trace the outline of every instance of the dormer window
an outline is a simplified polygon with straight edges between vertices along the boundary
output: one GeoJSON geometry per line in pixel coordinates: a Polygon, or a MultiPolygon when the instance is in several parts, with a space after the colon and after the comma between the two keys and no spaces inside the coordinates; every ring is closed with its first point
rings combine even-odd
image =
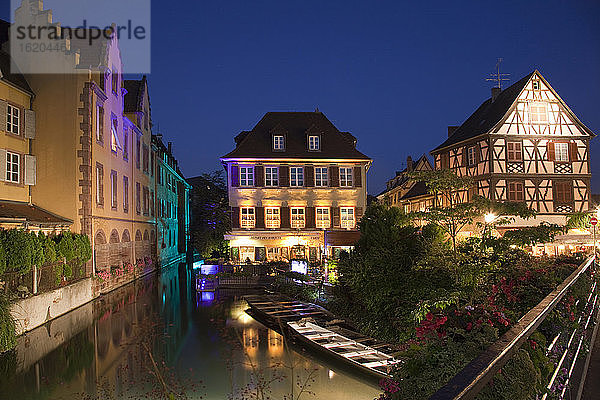
{"type": "Polygon", "coordinates": [[[320,137],[317,135],[310,135],[308,138],[308,143],[309,151],[319,151],[320,149],[320,137]]]}
{"type": "Polygon", "coordinates": [[[273,150],[279,151],[283,151],[285,148],[284,136],[282,135],[273,135],[273,150]]]}

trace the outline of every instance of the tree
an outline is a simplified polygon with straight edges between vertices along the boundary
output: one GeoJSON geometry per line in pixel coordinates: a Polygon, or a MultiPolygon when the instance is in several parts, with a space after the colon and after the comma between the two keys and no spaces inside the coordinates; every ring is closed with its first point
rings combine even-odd
{"type": "Polygon", "coordinates": [[[593,213],[587,212],[577,212],[569,215],[566,225],[567,229],[574,229],[587,230],[591,227],[590,220],[593,213]]]}
{"type": "Polygon", "coordinates": [[[192,244],[196,251],[205,257],[223,256],[226,251],[226,243],[223,236],[231,229],[226,181],[222,169],[214,172],[201,175],[187,180],[192,186],[190,197],[191,203],[191,224],[190,228],[191,234],[192,244]]]}
{"type": "Polygon", "coordinates": [[[461,230],[469,224],[472,223],[474,218],[480,214],[473,203],[469,202],[460,202],[459,194],[472,186],[474,180],[470,177],[461,177],[449,170],[437,170],[435,171],[418,171],[411,173],[411,178],[417,180],[424,181],[429,191],[434,197],[434,205],[428,211],[415,213],[416,217],[438,226],[451,238],[453,250],[456,254],[456,239],[461,230]]]}

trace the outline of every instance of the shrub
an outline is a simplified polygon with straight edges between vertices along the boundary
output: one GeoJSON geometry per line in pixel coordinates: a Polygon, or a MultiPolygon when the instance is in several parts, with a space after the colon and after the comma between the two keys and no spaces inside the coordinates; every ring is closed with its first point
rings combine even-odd
{"type": "Polygon", "coordinates": [[[57,254],[56,245],[54,241],[50,238],[44,235],[41,231],[38,236],[43,250],[44,258],[44,264],[48,264],[56,262],[58,258],[57,254]]]}
{"type": "Polygon", "coordinates": [[[92,258],[92,250],[91,245],[89,239],[87,235],[80,234],[76,234],[74,242],[75,242],[75,253],[76,257],[81,265],[85,264],[88,261],[92,258]]]}
{"type": "MultiPolygon", "coordinates": [[[[0,238],[0,274],[2,274],[5,272],[6,268],[6,252],[5,252],[1,237],[0,238]]],[[[0,231],[0,235],[2,234],[0,231]]]]}
{"type": "Polygon", "coordinates": [[[68,262],[74,259],[76,255],[75,241],[71,232],[65,232],[60,236],[58,238],[58,244],[57,246],[60,256],[64,257],[66,260],[68,262]]]}
{"type": "Polygon", "coordinates": [[[0,353],[10,350],[15,347],[16,341],[15,326],[15,322],[10,312],[10,303],[4,296],[0,296],[0,353]]]}
{"type": "Polygon", "coordinates": [[[60,284],[62,281],[63,274],[64,264],[58,264],[53,267],[53,270],[55,274],[55,281],[56,285],[60,285],[60,284]]]}
{"type": "Polygon", "coordinates": [[[12,229],[10,230],[6,230],[2,236],[3,248],[4,246],[6,261],[6,271],[24,273],[28,272],[32,264],[32,241],[29,235],[22,230],[12,229]]]}

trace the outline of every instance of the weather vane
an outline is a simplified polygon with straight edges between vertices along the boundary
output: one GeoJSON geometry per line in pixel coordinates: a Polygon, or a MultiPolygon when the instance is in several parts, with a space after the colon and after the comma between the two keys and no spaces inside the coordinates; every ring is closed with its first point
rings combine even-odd
{"type": "Polygon", "coordinates": [[[491,73],[489,78],[486,78],[486,81],[492,81],[497,83],[497,88],[501,88],[502,81],[509,81],[510,79],[509,80],[510,73],[501,73],[500,70],[500,65],[503,60],[503,58],[498,58],[497,61],[496,68],[496,72],[492,73],[491,73]]]}

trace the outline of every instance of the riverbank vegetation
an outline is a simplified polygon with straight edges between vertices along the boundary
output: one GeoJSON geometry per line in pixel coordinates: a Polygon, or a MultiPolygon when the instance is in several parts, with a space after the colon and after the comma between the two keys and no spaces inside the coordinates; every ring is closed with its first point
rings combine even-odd
{"type": "MultiPolygon", "coordinates": [[[[382,383],[383,399],[425,399],[446,383],[570,275],[583,260],[583,256],[533,257],[523,247],[551,241],[563,228],[548,224],[512,231],[500,237],[491,234],[495,226],[505,223],[515,217],[528,218],[535,214],[523,204],[496,203],[477,197],[472,201],[451,211],[433,208],[430,212],[406,214],[399,208],[375,203],[368,207],[360,223],[361,237],[351,253],[343,255],[337,265],[339,277],[334,289],[334,295],[327,306],[333,312],[354,322],[364,333],[398,345],[404,362],[393,374],[393,379],[382,383]],[[477,233],[459,241],[459,234],[466,225],[474,227],[477,233]],[[494,216],[494,221],[479,224],[474,221],[486,214],[494,216]]],[[[480,395],[483,399],[534,399],[553,368],[551,357],[544,350],[558,330],[574,325],[574,316],[583,309],[585,301],[577,301],[585,296],[591,278],[582,279],[550,316],[480,395]]],[[[459,189],[468,183],[450,177],[451,181],[437,181],[437,193],[459,189]]]]}

